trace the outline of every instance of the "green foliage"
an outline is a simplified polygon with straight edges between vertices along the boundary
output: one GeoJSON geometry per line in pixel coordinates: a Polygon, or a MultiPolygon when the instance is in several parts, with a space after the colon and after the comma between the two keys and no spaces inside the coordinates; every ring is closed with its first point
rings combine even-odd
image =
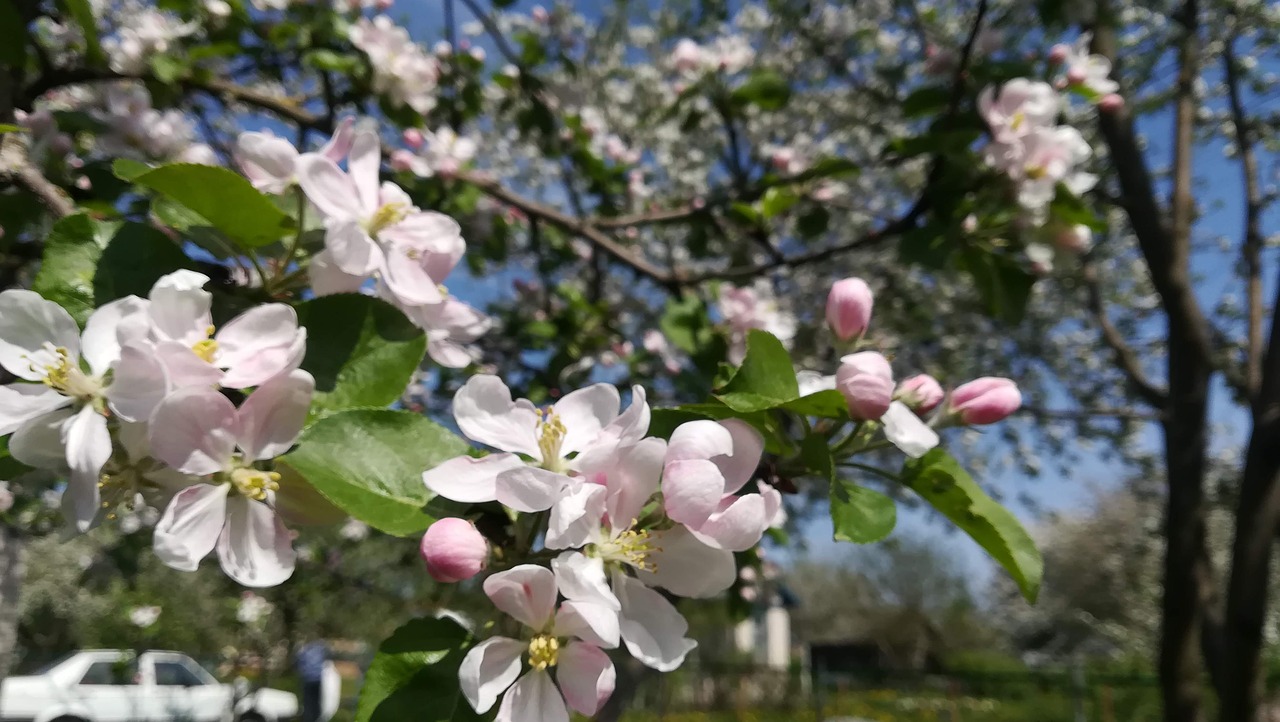
{"type": "Polygon", "coordinates": [[[968,249],[960,257],[962,266],[970,275],[988,313],[992,316],[1012,324],[1020,323],[1024,316],[1035,278],[1009,256],[980,249],[968,249]]]}
{"type": "Polygon", "coordinates": [[[482,719],[470,707],[458,686],[458,670],[466,650],[472,641],[469,633],[454,620],[443,618],[419,618],[410,621],[399,628],[379,646],[377,654],[367,672],[355,718],[357,722],[396,722],[410,719],[428,722],[444,722],[482,719]]]}
{"type": "Polygon", "coordinates": [[[751,330],[747,340],[747,351],[742,364],[731,379],[717,394],[717,398],[730,408],[740,412],[751,412],[775,408],[799,398],[799,389],[790,354],[776,337],[764,331],[751,330]]]}
{"type": "Polygon", "coordinates": [[[881,540],[888,536],[896,525],[896,504],[891,498],[880,493],[838,478],[827,438],[818,434],[809,434],[801,443],[800,458],[809,468],[819,473],[829,484],[830,513],[834,529],[833,540],[860,543],[869,543],[881,540]]]}
{"type": "Polygon", "coordinates": [[[100,306],[105,303],[131,294],[146,297],[157,280],[168,273],[192,266],[191,262],[176,243],[160,231],[148,225],[129,222],[116,227],[100,257],[93,281],[95,305],[100,306]]]}
{"type": "Polygon", "coordinates": [[[426,336],[396,308],[379,299],[357,294],[340,294],[313,299],[297,306],[299,322],[308,332],[307,351],[301,366],[316,378],[316,392],[310,412],[313,418],[344,409],[387,406],[398,399],[425,355],[426,336]]]}
{"type": "Polygon", "coordinates": [[[4,480],[11,479],[30,470],[30,468],[13,458],[10,454],[8,448],[9,436],[0,437],[0,480],[4,480]]]}
{"type": "Polygon", "coordinates": [[[97,22],[90,0],[59,0],[58,5],[61,10],[72,18],[79,27],[84,37],[87,60],[92,65],[101,65],[105,63],[105,55],[101,47],[97,22]]]}
{"type": "Polygon", "coordinates": [[[333,414],[319,420],[304,430],[296,448],[279,460],[297,472],[328,500],[352,516],[386,533],[401,536],[409,536],[422,531],[434,521],[423,509],[431,497],[422,480],[422,472],[448,459],[468,453],[467,443],[446,429],[418,414],[384,409],[358,409],[333,414]]]}
{"type": "Polygon", "coordinates": [[[26,58],[26,40],[25,25],[20,14],[16,3],[6,2],[0,4],[0,64],[12,68],[24,65],[26,58]]]}
{"type": "Polygon", "coordinates": [[[982,546],[1012,576],[1026,600],[1035,602],[1043,576],[1043,560],[1032,539],[1013,514],[988,496],[951,456],[941,449],[934,449],[921,458],[907,461],[903,470],[903,482],[982,546]]]}
{"type": "Polygon", "coordinates": [[[125,179],[173,199],[200,216],[244,249],[251,249],[267,245],[278,240],[294,225],[292,220],[266,196],[255,189],[243,176],[224,168],[194,164],[175,164],[158,167],[135,175],[138,169],[135,163],[118,169],[125,179]]]}
{"type": "Polygon", "coordinates": [[[785,107],[790,98],[791,90],[790,85],[784,77],[772,70],[762,69],[756,71],[740,86],[732,92],[731,99],[738,105],[753,104],[763,110],[776,111],[785,107]]]}
{"type": "Polygon", "coordinates": [[[41,267],[33,282],[32,289],[63,307],[82,325],[95,307],[94,279],[105,243],[101,234],[102,228],[85,214],[75,214],[61,219],[54,224],[45,240],[41,267]]]}

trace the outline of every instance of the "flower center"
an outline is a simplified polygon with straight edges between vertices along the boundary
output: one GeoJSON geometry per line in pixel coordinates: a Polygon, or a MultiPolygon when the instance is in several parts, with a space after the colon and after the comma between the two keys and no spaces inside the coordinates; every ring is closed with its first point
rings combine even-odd
{"type": "Polygon", "coordinates": [[[99,395],[103,389],[99,381],[88,376],[72,361],[69,351],[63,347],[55,347],[46,342],[44,350],[54,357],[53,363],[37,366],[34,362],[29,367],[34,371],[44,373],[43,384],[66,396],[89,402],[99,395]]]}
{"type": "Polygon", "coordinates": [[[409,215],[410,207],[404,203],[395,202],[385,204],[379,207],[372,217],[367,220],[365,227],[370,236],[376,237],[381,231],[402,221],[409,215]]]}
{"type": "Polygon", "coordinates": [[[567,430],[556,414],[549,409],[538,423],[538,431],[539,437],[538,444],[542,457],[543,468],[553,471],[561,471],[563,467],[560,450],[567,430]]]}
{"type": "Polygon", "coordinates": [[[1043,178],[1047,173],[1046,169],[1043,165],[1033,164],[1028,164],[1025,169],[1026,177],[1032,180],[1037,180],[1043,178]]]}
{"type": "Polygon", "coordinates": [[[1018,111],[1013,114],[1010,123],[1010,128],[1016,131],[1022,126],[1026,119],[1025,113],[1022,111],[1018,111]]]}
{"type": "Polygon", "coordinates": [[[643,530],[629,530],[597,545],[596,550],[600,557],[607,561],[620,562],[644,571],[655,572],[658,566],[648,559],[653,552],[661,551],[653,546],[650,532],[643,530]]]}
{"type": "Polygon", "coordinates": [[[535,637],[530,641],[528,649],[530,666],[535,670],[542,671],[557,664],[560,645],[558,639],[550,635],[543,634],[535,637]]]}
{"type": "Polygon", "coordinates": [[[203,360],[208,363],[213,363],[214,359],[219,347],[218,342],[212,338],[215,331],[215,326],[209,326],[206,330],[206,339],[199,341],[192,345],[192,351],[203,360]]]}
{"type": "Polygon", "coordinates": [[[268,492],[278,490],[281,476],[278,472],[268,472],[250,468],[241,467],[233,470],[230,474],[231,482],[241,494],[251,499],[261,501],[265,500],[268,492]]]}

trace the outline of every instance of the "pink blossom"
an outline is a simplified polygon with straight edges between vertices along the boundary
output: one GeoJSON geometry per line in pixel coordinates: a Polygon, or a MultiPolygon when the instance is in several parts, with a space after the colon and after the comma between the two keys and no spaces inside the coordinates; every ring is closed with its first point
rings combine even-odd
{"type": "Polygon", "coordinates": [[[1002,420],[1017,410],[1021,405],[1021,395],[1015,383],[1011,379],[996,377],[983,377],[962,385],[953,391],[948,403],[949,412],[956,415],[965,424],[978,425],[991,424],[1002,420]]]}
{"type": "Polygon", "coordinates": [[[933,410],[943,400],[945,393],[940,384],[933,377],[926,374],[921,374],[909,378],[900,383],[894,397],[901,400],[909,407],[918,413],[925,414],[933,410]]]}
{"type": "Polygon", "coordinates": [[[438,582],[451,583],[471,578],[483,570],[487,563],[489,551],[487,542],[471,522],[457,518],[445,518],[437,521],[430,526],[422,538],[420,546],[420,552],[430,576],[438,582]]]}
{"type": "Polygon", "coordinates": [[[846,397],[851,417],[856,420],[877,420],[886,412],[892,400],[894,388],[891,367],[885,357],[877,352],[866,351],[844,356],[836,376],[837,389],[846,397]]]}
{"type": "Polygon", "coordinates": [[[873,295],[868,285],[861,278],[847,278],[833,284],[829,293],[826,306],[826,318],[828,325],[839,340],[847,342],[864,334],[871,319],[873,304],[873,295]]]}

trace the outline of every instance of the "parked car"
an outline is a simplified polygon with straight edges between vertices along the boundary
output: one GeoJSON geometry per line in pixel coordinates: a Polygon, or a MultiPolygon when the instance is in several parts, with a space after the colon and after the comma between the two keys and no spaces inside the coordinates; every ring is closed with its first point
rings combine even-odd
{"type": "Polygon", "coordinates": [[[138,655],[124,650],[86,650],[72,654],[31,676],[8,677],[0,687],[0,720],[7,722],[282,722],[300,714],[295,694],[275,689],[261,689],[250,692],[245,685],[222,684],[186,654],[153,650],[138,655]]]}

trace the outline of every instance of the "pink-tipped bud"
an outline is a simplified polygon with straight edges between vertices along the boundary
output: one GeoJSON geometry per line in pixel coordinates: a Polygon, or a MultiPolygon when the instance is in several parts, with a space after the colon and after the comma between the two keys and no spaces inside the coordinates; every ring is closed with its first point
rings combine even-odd
{"type": "Polygon", "coordinates": [[[415,150],[420,149],[423,145],[425,141],[423,133],[418,128],[408,128],[403,131],[402,138],[406,145],[415,150]]]}
{"type": "Polygon", "coordinates": [[[913,410],[921,414],[929,413],[943,400],[945,393],[938,381],[928,374],[921,374],[909,378],[900,383],[894,396],[913,410]]]}
{"type": "Polygon", "coordinates": [[[376,8],[380,11],[384,12],[390,9],[394,5],[394,0],[376,0],[376,8]]]}
{"type": "Polygon", "coordinates": [[[842,341],[848,341],[860,336],[866,331],[871,318],[873,306],[873,294],[868,285],[860,278],[847,278],[833,284],[828,295],[826,310],[826,320],[833,333],[842,341]]]}
{"type": "Polygon", "coordinates": [[[445,518],[437,521],[428,528],[421,541],[420,550],[430,576],[438,582],[453,583],[471,578],[485,568],[489,552],[487,542],[471,522],[458,518],[445,518]]]}
{"type": "Polygon", "coordinates": [[[1077,66],[1068,69],[1066,76],[1067,83],[1070,85],[1079,85],[1084,83],[1087,78],[1087,74],[1083,68],[1077,66]]]}
{"type": "Polygon", "coordinates": [[[549,13],[542,5],[535,5],[531,10],[531,16],[534,21],[540,24],[545,24],[549,18],[549,13]]]}
{"type": "Polygon", "coordinates": [[[75,179],[75,185],[79,190],[88,191],[92,189],[92,182],[89,177],[82,175],[75,179]]]}
{"type": "Polygon", "coordinates": [[[1054,236],[1055,245],[1062,250],[1074,253],[1082,253],[1090,247],[1092,240],[1092,231],[1087,225],[1081,224],[1062,227],[1054,236]]]}
{"type": "Polygon", "coordinates": [[[856,420],[877,420],[883,416],[891,404],[894,390],[891,367],[883,355],[876,352],[867,351],[844,356],[836,376],[836,388],[844,395],[852,418],[856,420]]]}
{"type": "Polygon", "coordinates": [[[1100,111],[1109,113],[1118,111],[1125,106],[1125,102],[1122,96],[1115,93],[1111,93],[1103,96],[1099,101],[1097,105],[1100,111]]]}
{"type": "Polygon", "coordinates": [[[1066,61],[1072,51],[1071,46],[1060,43],[1053,45],[1049,52],[1048,61],[1054,64],[1060,64],[1066,61]]]}
{"type": "Polygon", "coordinates": [[[1004,419],[1021,407],[1021,395],[1015,383],[1011,379],[996,377],[983,377],[964,384],[953,391],[949,403],[949,412],[956,414],[964,424],[979,425],[995,423],[1004,419]]]}

